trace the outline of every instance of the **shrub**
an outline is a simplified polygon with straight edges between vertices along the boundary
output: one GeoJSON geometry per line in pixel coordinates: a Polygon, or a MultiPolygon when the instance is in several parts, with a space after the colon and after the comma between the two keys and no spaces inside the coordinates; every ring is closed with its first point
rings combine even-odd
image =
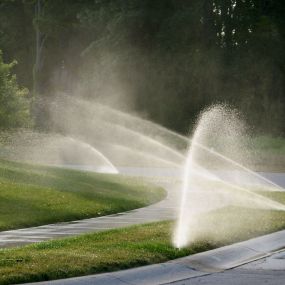
{"type": "Polygon", "coordinates": [[[2,53],[0,49],[0,129],[5,129],[22,127],[26,127],[31,124],[30,113],[30,103],[28,97],[28,89],[19,87],[17,81],[16,76],[12,74],[12,69],[16,62],[9,63],[7,64],[3,62],[2,53]]]}

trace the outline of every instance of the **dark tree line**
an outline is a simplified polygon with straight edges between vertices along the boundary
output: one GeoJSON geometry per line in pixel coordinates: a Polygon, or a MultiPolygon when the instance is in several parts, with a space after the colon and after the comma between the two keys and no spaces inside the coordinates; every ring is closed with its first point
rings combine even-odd
{"type": "Polygon", "coordinates": [[[43,102],[50,99],[58,92],[65,92],[74,96],[81,96],[110,104],[116,104],[123,108],[127,105],[131,105],[133,109],[146,114],[155,121],[180,132],[185,133],[203,108],[213,103],[224,102],[239,108],[251,124],[255,125],[258,131],[280,134],[285,134],[285,98],[284,94],[285,74],[285,5],[279,0],[105,0],[0,0],[0,46],[6,63],[16,59],[18,64],[14,69],[19,83],[29,89],[36,123],[39,127],[47,127],[43,102]]]}

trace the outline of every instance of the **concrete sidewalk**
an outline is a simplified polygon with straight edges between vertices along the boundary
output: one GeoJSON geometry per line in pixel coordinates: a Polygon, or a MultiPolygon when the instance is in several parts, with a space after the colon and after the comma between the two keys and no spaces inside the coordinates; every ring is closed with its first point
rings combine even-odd
{"type": "Polygon", "coordinates": [[[285,285],[285,230],[232,245],[209,251],[164,263],[115,272],[60,280],[35,283],[45,285],[50,284],[55,285],[59,284],[66,285],[87,285],[91,284],[98,285],[127,285],[125,284],[140,285],[174,284],[179,285],[187,284],[194,285],[198,284],[209,285],[215,285],[231,284],[235,285],[246,284],[255,284],[260,285],[264,284],[285,285]]]}
{"type": "Polygon", "coordinates": [[[105,216],[62,223],[50,224],[41,226],[0,232],[0,248],[14,247],[63,237],[74,236],[85,233],[102,231],[129,226],[146,223],[167,220],[175,219],[177,214],[177,201],[175,193],[177,186],[175,179],[166,179],[155,182],[163,187],[167,192],[167,197],[160,202],[146,207],[133,210],[121,213],[105,216]]]}
{"type": "MultiPolygon", "coordinates": [[[[175,219],[178,213],[178,204],[179,204],[177,192],[180,186],[179,181],[180,172],[172,169],[159,169],[125,168],[121,168],[120,171],[122,174],[133,175],[139,175],[142,177],[149,179],[154,183],[162,187],[167,191],[168,195],[166,199],[156,204],[146,207],[126,212],[100,217],[68,222],[64,223],[59,223],[21,229],[5,231],[0,232],[0,248],[19,246],[63,237],[74,236],[85,233],[95,232],[119,228],[133,225],[159,221],[175,219]]],[[[263,176],[285,188],[285,177],[284,173],[262,173],[263,176]]]]}

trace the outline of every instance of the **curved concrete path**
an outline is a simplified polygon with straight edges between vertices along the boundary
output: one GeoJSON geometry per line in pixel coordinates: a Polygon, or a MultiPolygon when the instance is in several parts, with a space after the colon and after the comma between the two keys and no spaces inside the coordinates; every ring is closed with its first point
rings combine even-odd
{"type": "MultiPolygon", "coordinates": [[[[258,259],[265,264],[271,263],[272,271],[260,270],[259,276],[267,275],[262,279],[270,281],[266,284],[285,284],[285,262],[274,262],[274,260],[285,260],[285,255],[281,252],[276,255],[275,251],[285,247],[285,231],[277,233],[199,254],[194,255],[165,263],[116,272],[40,283],[41,284],[106,284],[110,285],[115,284],[216,284],[264,284],[254,277],[258,266],[253,263],[238,268],[234,268],[258,259]],[[232,280],[239,280],[240,275],[244,277],[244,282],[233,283],[232,280]],[[272,270],[277,273],[280,278],[275,276],[273,281],[272,270]],[[279,280],[283,279],[281,283],[274,283],[279,280]],[[243,275],[238,270],[245,272],[243,275]]],[[[122,213],[107,216],[64,223],[53,224],[23,229],[0,232],[0,248],[22,245],[62,237],[77,235],[83,233],[100,231],[150,222],[173,219],[177,216],[177,204],[175,192],[178,190],[179,184],[176,180],[177,174],[165,170],[154,173],[150,170],[144,171],[143,176],[151,177],[156,176],[154,182],[160,185],[166,189],[168,193],[167,198],[159,203],[142,208],[122,213]],[[159,176],[167,176],[160,179],[159,176]]],[[[266,176],[285,188],[285,174],[273,174],[267,173],[266,176]]],[[[124,172],[127,174],[138,174],[133,168],[133,173],[129,173],[127,168],[124,172]]]]}
{"type": "MultiPolygon", "coordinates": [[[[45,225],[41,226],[0,232],[0,248],[13,247],[62,237],[73,236],[80,234],[107,230],[139,224],[165,220],[176,219],[179,201],[177,201],[177,195],[175,195],[179,189],[180,184],[177,178],[181,176],[179,170],[166,169],[121,168],[120,173],[137,176],[140,175],[163,187],[167,192],[167,198],[160,202],[146,207],[125,212],[106,216],[75,221],[45,225]]],[[[275,173],[263,173],[263,175],[285,188],[285,174],[275,173]]]]}
{"type": "Polygon", "coordinates": [[[169,178],[161,180],[157,180],[155,182],[167,190],[167,197],[160,202],[146,207],[111,215],[68,222],[52,224],[34,227],[5,231],[0,232],[0,248],[14,247],[42,241],[64,237],[77,235],[90,232],[95,232],[119,228],[133,225],[165,220],[175,219],[177,206],[176,206],[174,193],[177,188],[177,185],[174,179],[169,178]]]}
{"type": "MultiPolygon", "coordinates": [[[[120,168],[120,173],[129,175],[142,176],[163,187],[167,192],[167,198],[156,204],[146,207],[125,212],[106,216],[75,221],[45,225],[41,226],[0,232],[0,248],[13,247],[62,237],[73,236],[85,233],[107,230],[139,224],[172,219],[176,219],[178,207],[177,195],[175,195],[179,189],[179,182],[177,179],[181,174],[178,169],[124,168],[120,168]]],[[[275,173],[261,173],[267,178],[285,188],[285,174],[275,173]]]]}

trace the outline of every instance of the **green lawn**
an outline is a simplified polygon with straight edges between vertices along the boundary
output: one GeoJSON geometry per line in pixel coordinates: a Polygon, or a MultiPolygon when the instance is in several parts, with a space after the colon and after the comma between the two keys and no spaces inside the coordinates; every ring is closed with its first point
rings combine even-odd
{"type": "Polygon", "coordinates": [[[285,138],[283,137],[277,137],[267,136],[263,135],[265,136],[257,136],[252,138],[252,145],[256,148],[261,151],[272,153],[280,154],[284,154],[285,156],[285,138]]]}
{"type": "Polygon", "coordinates": [[[0,160],[0,230],[19,228],[58,222],[74,220],[105,215],[119,212],[141,207],[158,201],[166,195],[164,190],[138,179],[125,177],[118,175],[96,174],[95,173],[32,165],[0,160]]]}
{"type": "Polygon", "coordinates": [[[253,137],[251,142],[249,146],[252,150],[255,158],[255,162],[250,167],[256,171],[260,171],[285,172],[285,137],[273,137],[266,135],[262,136],[257,136],[253,137]]]}
{"type": "MultiPolygon", "coordinates": [[[[285,229],[285,212],[247,209],[235,207],[222,208],[202,217],[198,217],[198,222],[202,227],[196,238],[196,242],[187,248],[182,250],[175,249],[171,243],[173,222],[162,222],[84,235],[77,237],[39,243],[18,248],[0,250],[0,284],[6,284],[56,279],[102,272],[106,272],[138,266],[162,262],[172,259],[207,250],[283,229],[285,229]],[[211,225],[210,229],[204,225],[211,225]]],[[[266,195],[281,202],[285,202],[285,193],[267,193],[266,195]]]]}
{"type": "MultiPolygon", "coordinates": [[[[257,172],[285,172],[285,137],[275,137],[267,135],[257,135],[250,137],[240,137],[240,145],[242,146],[244,153],[242,154],[238,151],[236,152],[226,148],[225,145],[230,145],[231,141],[227,142],[226,138],[221,137],[221,144],[215,142],[214,137],[212,142],[208,141],[207,146],[211,148],[211,146],[220,153],[232,159],[257,172]]],[[[200,162],[204,167],[208,167],[210,169],[237,169],[236,165],[227,162],[214,155],[211,155],[206,152],[199,157],[200,162]]]]}

